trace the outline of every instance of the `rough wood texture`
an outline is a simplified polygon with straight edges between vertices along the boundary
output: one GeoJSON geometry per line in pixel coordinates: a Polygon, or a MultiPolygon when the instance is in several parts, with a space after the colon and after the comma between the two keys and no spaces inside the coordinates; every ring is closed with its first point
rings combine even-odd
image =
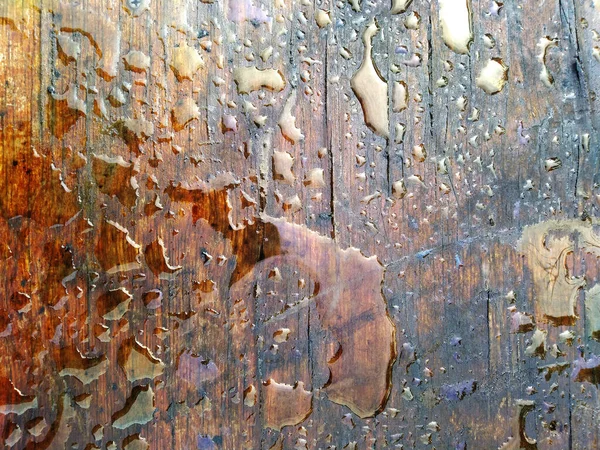
{"type": "Polygon", "coordinates": [[[1,0],[0,9],[0,285],[0,444],[13,449],[370,449],[374,448],[533,449],[599,449],[600,307],[599,157],[597,94],[600,84],[600,4],[595,0],[496,1],[452,0],[1,0]]]}

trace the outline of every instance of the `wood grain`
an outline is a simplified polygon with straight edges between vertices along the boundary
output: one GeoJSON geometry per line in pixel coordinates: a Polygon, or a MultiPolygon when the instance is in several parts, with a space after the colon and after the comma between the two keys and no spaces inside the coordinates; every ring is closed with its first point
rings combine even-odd
{"type": "Polygon", "coordinates": [[[600,4],[591,0],[555,0],[512,2],[458,0],[90,0],[6,0],[0,3],[0,280],[0,444],[13,449],[384,449],[388,448],[517,449],[598,449],[600,366],[598,244],[599,162],[597,96],[600,68],[600,4]]]}

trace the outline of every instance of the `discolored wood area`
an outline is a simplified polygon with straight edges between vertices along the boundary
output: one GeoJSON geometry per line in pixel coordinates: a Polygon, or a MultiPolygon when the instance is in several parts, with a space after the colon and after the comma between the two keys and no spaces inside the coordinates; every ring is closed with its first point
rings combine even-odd
{"type": "Polygon", "coordinates": [[[2,0],[0,6],[0,296],[0,447],[12,449],[496,449],[600,449],[600,276],[598,90],[600,86],[600,3],[596,0],[430,0],[2,0]]]}

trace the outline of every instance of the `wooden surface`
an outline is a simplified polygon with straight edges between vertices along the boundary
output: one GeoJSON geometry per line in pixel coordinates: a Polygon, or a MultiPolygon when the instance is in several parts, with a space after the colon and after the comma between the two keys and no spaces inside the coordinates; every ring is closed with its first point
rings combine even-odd
{"type": "Polygon", "coordinates": [[[492,1],[458,0],[3,0],[0,4],[0,392],[0,442],[6,449],[494,449],[599,449],[600,317],[600,234],[597,230],[599,170],[600,4],[595,0],[492,1]]]}

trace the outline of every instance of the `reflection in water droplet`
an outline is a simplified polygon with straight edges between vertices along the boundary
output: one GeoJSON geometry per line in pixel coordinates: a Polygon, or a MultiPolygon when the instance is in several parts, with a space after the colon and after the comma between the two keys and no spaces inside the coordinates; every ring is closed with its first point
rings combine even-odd
{"type": "Polygon", "coordinates": [[[492,95],[501,91],[508,79],[508,67],[503,63],[501,59],[494,58],[489,60],[481,71],[476,80],[476,85],[488,94],[492,95]]]}
{"type": "Polygon", "coordinates": [[[473,39],[471,23],[471,17],[470,0],[439,0],[439,9],[440,25],[442,32],[442,37],[446,45],[455,52],[461,54],[467,54],[469,51],[469,47],[473,39]]]}
{"type": "Polygon", "coordinates": [[[363,110],[365,123],[377,134],[384,137],[389,137],[388,100],[388,88],[387,83],[383,78],[373,62],[372,51],[372,38],[378,32],[379,28],[376,21],[372,21],[366,28],[363,35],[364,51],[362,63],[360,67],[351,80],[351,85],[354,92],[361,104],[363,110]]]}

